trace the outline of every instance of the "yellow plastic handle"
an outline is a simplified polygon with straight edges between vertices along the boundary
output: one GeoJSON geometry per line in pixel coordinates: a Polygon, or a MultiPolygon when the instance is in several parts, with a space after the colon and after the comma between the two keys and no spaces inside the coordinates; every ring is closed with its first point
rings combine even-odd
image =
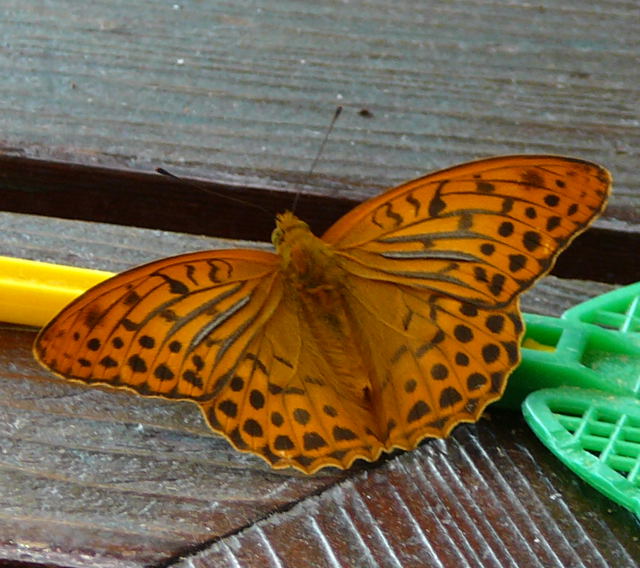
{"type": "Polygon", "coordinates": [[[113,273],[15,258],[0,256],[0,321],[42,327],[67,304],[89,288],[110,277],[113,273]]]}

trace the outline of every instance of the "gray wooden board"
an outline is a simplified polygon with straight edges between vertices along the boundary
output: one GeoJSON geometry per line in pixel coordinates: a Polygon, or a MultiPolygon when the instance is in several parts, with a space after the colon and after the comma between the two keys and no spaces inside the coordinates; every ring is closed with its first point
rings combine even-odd
{"type": "Polygon", "coordinates": [[[506,428],[499,428],[484,418],[474,427],[460,427],[450,439],[426,444],[417,450],[403,455],[372,471],[362,473],[302,502],[286,513],[277,515],[216,543],[211,548],[177,564],[181,568],[199,568],[223,566],[268,567],[312,565],[316,568],[341,566],[415,568],[429,566],[474,567],[538,566],[561,568],[569,566],[635,566],[640,554],[636,523],[626,515],[612,509],[593,492],[570,481],[571,474],[554,462],[521,422],[513,416],[506,428]],[[623,544],[617,537],[625,532],[631,537],[623,544]]]}
{"type": "MultiPolygon", "coordinates": [[[[515,2],[477,0],[431,1],[271,2],[76,0],[3,0],[0,27],[0,151],[25,156],[148,170],[160,165],[181,173],[242,185],[343,192],[360,197],[428,171],[481,156],[522,152],[567,154],[598,161],[613,171],[616,189],[606,217],[614,221],[638,222],[637,149],[640,145],[638,3],[623,0],[515,2]],[[306,175],[337,103],[346,105],[313,176],[306,175]]],[[[137,566],[174,561],[198,547],[213,546],[184,562],[199,566],[293,564],[293,559],[325,558],[326,563],[400,565],[431,558],[499,565],[627,565],[639,556],[637,520],[586,486],[555,461],[516,420],[507,428],[504,417],[460,429],[450,441],[434,443],[369,470],[350,472],[345,483],[331,473],[310,477],[268,470],[259,459],[230,451],[225,441],[210,435],[195,407],[52,382],[30,359],[31,331],[8,326],[0,330],[0,423],[9,425],[0,435],[0,558],[59,565],[137,566]]],[[[0,253],[113,270],[214,242],[158,232],[3,215],[0,219],[0,253]]],[[[606,286],[547,278],[523,299],[525,310],[553,314],[605,290],[606,286]]]]}
{"type": "MultiPolygon", "coordinates": [[[[3,426],[0,483],[0,557],[83,566],[90,560],[97,566],[142,565],[160,561],[190,547],[237,530],[332,483],[343,474],[332,472],[310,477],[294,472],[274,472],[259,459],[234,452],[224,440],[211,434],[195,405],[134,397],[124,393],[82,388],[54,380],[34,363],[30,351],[35,331],[6,325],[0,328],[0,389],[0,422],[3,426]]],[[[114,271],[170,254],[220,246],[220,241],[139,229],[7,214],[0,214],[0,253],[114,271]]]]}
{"type": "Polygon", "coordinates": [[[431,170],[487,155],[528,152],[568,154],[601,162],[613,171],[617,188],[609,214],[623,219],[637,212],[640,78],[638,35],[639,4],[628,0],[563,0],[496,2],[477,0],[387,2],[383,0],[301,2],[297,0],[197,1],[58,0],[44,4],[38,0],[3,0],[0,59],[0,146],[5,152],[95,164],[127,166],[149,170],[160,165],[182,173],[242,184],[291,188],[304,183],[312,190],[343,189],[358,198],[431,170]],[[346,108],[312,177],[305,177],[337,103],[346,108]],[[373,115],[367,119],[359,113],[365,108],[373,115]],[[635,210],[624,199],[635,199],[635,210]]]}
{"type": "MultiPolygon", "coordinates": [[[[630,559],[640,552],[635,518],[574,477],[537,442],[517,413],[493,411],[476,426],[463,426],[447,441],[428,443],[414,452],[344,473],[328,472],[309,477],[294,472],[270,470],[260,459],[233,451],[224,440],[210,433],[195,406],[65,383],[40,370],[29,354],[34,331],[6,325],[0,331],[0,558],[68,566],[139,566],[182,562],[181,566],[299,566],[312,557],[318,566],[352,565],[411,566],[434,560],[473,566],[479,557],[487,565],[580,565],[631,565],[630,559]]],[[[213,239],[106,225],[0,213],[0,253],[116,271],[163,255],[224,245],[213,239]]],[[[548,277],[523,297],[524,310],[553,315],[612,286],[548,277]]]]}

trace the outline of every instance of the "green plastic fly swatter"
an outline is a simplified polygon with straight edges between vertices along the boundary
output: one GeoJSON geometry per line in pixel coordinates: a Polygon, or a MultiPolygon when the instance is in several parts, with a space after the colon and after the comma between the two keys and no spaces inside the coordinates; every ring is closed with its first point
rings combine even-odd
{"type": "Polygon", "coordinates": [[[640,282],[586,301],[565,312],[561,319],[525,314],[527,330],[523,346],[523,362],[513,374],[502,404],[511,407],[523,399],[522,408],[526,421],[543,443],[566,465],[587,482],[619,504],[640,516],[640,282]]]}

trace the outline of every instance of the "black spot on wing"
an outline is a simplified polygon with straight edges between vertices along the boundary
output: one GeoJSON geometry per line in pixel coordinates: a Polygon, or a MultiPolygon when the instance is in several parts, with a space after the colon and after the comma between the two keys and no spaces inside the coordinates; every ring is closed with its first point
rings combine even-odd
{"type": "Polygon", "coordinates": [[[252,418],[248,418],[243,424],[243,431],[247,434],[252,437],[260,437],[264,436],[262,427],[259,422],[252,418]]]}
{"type": "Polygon", "coordinates": [[[494,192],[496,188],[494,184],[487,181],[481,180],[476,182],[476,188],[478,192],[483,193],[490,193],[494,192]]]}
{"type": "Polygon", "coordinates": [[[419,399],[412,407],[409,412],[407,416],[407,422],[411,423],[419,420],[430,412],[430,408],[425,401],[419,399]]]}
{"type": "Polygon", "coordinates": [[[560,199],[557,195],[553,194],[547,194],[543,199],[546,205],[550,207],[556,207],[560,201],[560,199]]]}
{"type": "Polygon", "coordinates": [[[334,426],[332,434],[335,441],[347,441],[356,439],[357,435],[351,430],[347,428],[336,426],[334,426]]]}
{"type": "Polygon", "coordinates": [[[203,389],[204,383],[202,377],[198,375],[195,371],[191,370],[187,370],[182,374],[182,378],[187,382],[193,386],[199,389],[203,389]]]}
{"type": "Polygon", "coordinates": [[[134,291],[130,291],[125,297],[123,301],[124,305],[131,306],[136,304],[141,300],[140,296],[134,291]]]}
{"type": "Polygon", "coordinates": [[[526,170],[522,175],[521,179],[524,184],[536,187],[544,187],[544,179],[539,173],[534,170],[526,170]]]}
{"type": "Polygon", "coordinates": [[[462,396],[458,390],[453,387],[445,387],[441,393],[439,401],[440,408],[447,408],[453,406],[462,400],[462,396]]]}
{"type": "Polygon", "coordinates": [[[440,183],[440,184],[435,193],[434,197],[430,200],[428,208],[429,216],[432,217],[436,217],[446,209],[446,203],[441,197],[441,191],[448,181],[444,181],[440,183]]]}
{"type": "Polygon", "coordinates": [[[319,449],[328,445],[324,438],[320,434],[316,432],[306,432],[303,436],[303,444],[305,451],[310,451],[319,449]]]}
{"type": "Polygon", "coordinates": [[[410,192],[405,198],[405,199],[413,208],[414,217],[418,216],[421,204],[421,201],[419,200],[410,192]]]}
{"type": "Polygon", "coordinates": [[[144,359],[137,354],[133,354],[128,360],[127,363],[131,370],[134,372],[142,373],[147,371],[147,365],[144,359]]]}
{"type": "Polygon", "coordinates": [[[196,268],[192,264],[188,264],[186,267],[186,275],[189,280],[196,286],[200,285],[199,284],[196,280],[194,275],[196,274],[196,268]]]}
{"type": "Polygon", "coordinates": [[[154,377],[161,381],[170,380],[175,376],[173,372],[165,363],[162,363],[156,367],[154,371],[154,377]]]}
{"type": "Polygon", "coordinates": [[[154,273],[164,280],[169,287],[169,291],[173,294],[180,295],[184,295],[189,294],[190,290],[182,281],[172,278],[169,276],[160,272],[154,273]]]}

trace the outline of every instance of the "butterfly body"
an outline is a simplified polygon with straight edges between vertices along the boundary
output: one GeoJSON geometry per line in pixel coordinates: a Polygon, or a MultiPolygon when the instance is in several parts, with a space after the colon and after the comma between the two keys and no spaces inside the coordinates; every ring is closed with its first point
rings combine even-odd
{"type": "MultiPolygon", "coordinates": [[[[300,220],[290,211],[277,216],[277,225],[272,238],[277,253],[281,259],[281,271],[287,300],[290,304],[290,310],[296,313],[299,320],[304,322],[308,333],[306,344],[301,347],[315,358],[315,368],[326,366],[328,378],[345,401],[356,406],[362,422],[381,443],[385,441],[375,422],[376,410],[372,404],[371,395],[373,387],[371,377],[377,372],[372,366],[363,332],[349,312],[345,284],[349,276],[340,264],[340,257],[331,245],[314,235],[307,224],[300,220]]],[[[308,382],[316,381],[321,384],[327,379],[309,376],[302,379],[308,382]]]]}
{"type": "Polygon", "coordinates": [[[105,384],[147,395],[196,401],[212,429],[225,435],[237,449],[255,453],[277,468],[291,466],[310,473],[326,466],[348,467],[357,457],[373,461],[384,451],[413,448],[425,437],[445,437],[457,423],[477,421],[486,405],[501,396],[508,376],[519,360],[518,346],[523,330],[518,304],[520,293],[548,271],[559,252],[601,212],[612,180],[604,168],[584,161],[551,156],[509,156],[465,164],[408,182],[356,207],[319,238],[290,211],[277,216],[273,239],[275,253],[247,250],[203,251],[160,260],[125,272],[93,288],[73,302],[40,332],[33,351],[40,362],[61,376],[90,384],[105,384]]]}

